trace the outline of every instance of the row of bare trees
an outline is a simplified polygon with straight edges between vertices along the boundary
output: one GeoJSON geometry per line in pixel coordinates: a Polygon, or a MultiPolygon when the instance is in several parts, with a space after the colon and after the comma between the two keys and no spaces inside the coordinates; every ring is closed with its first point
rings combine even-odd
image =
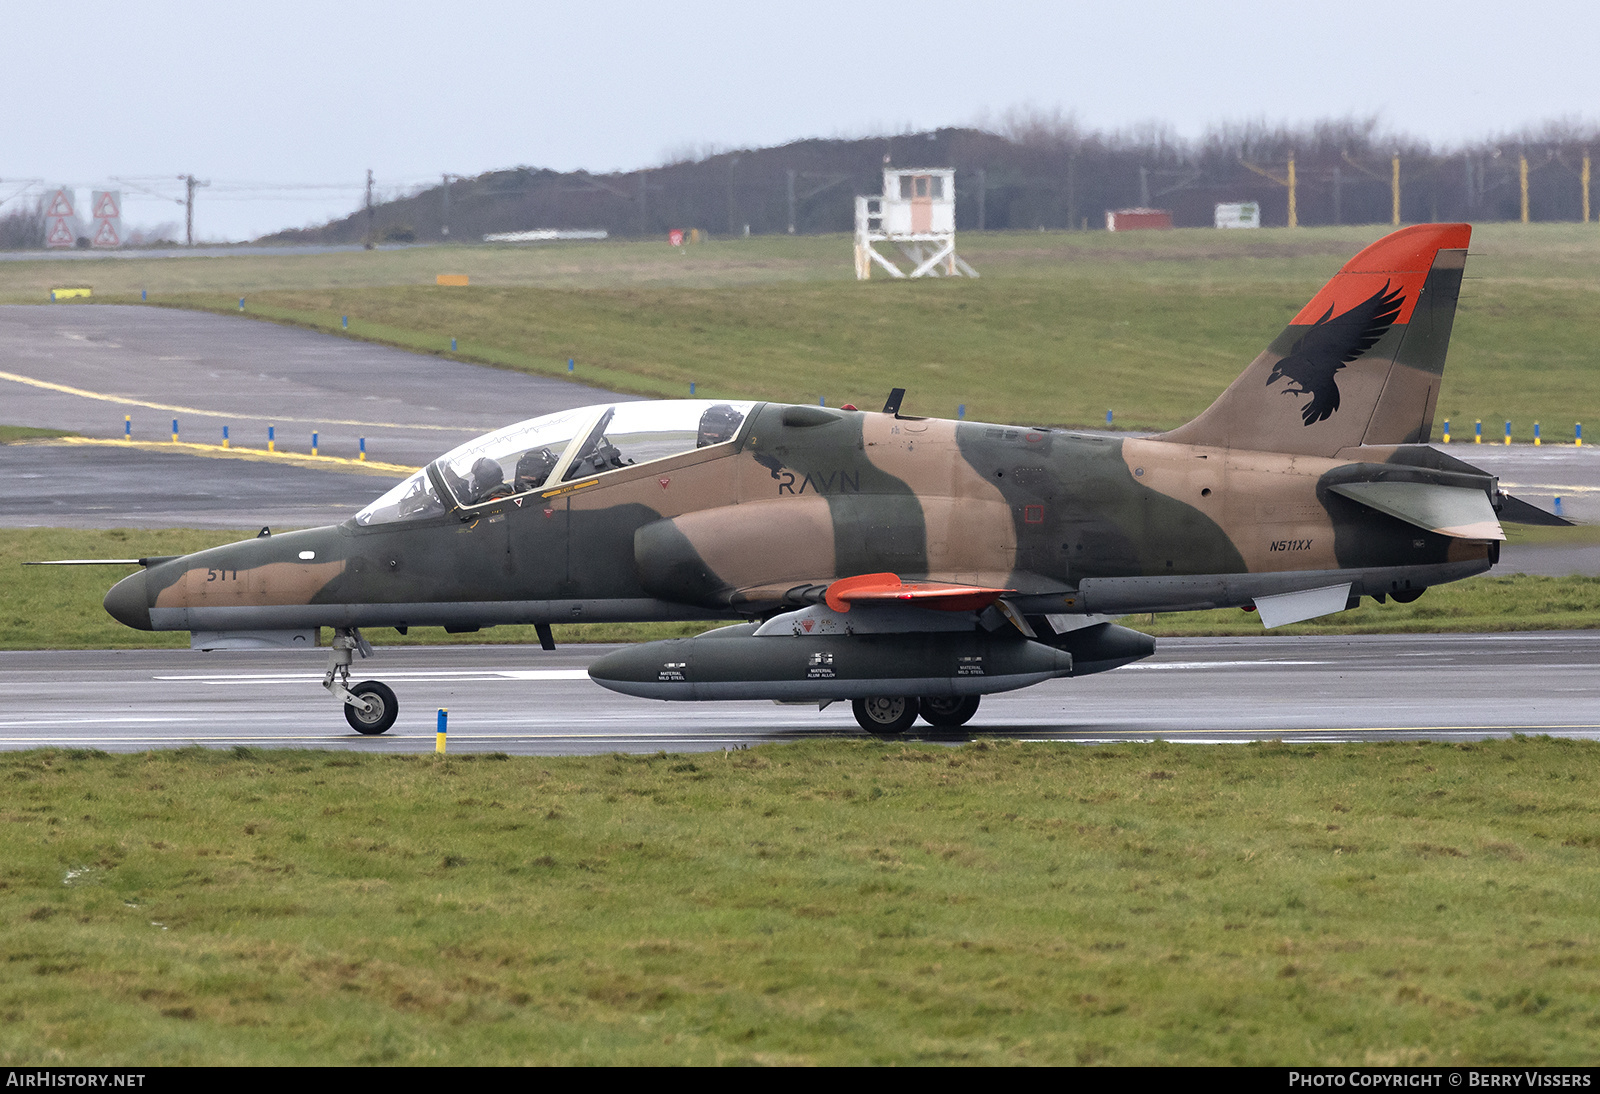
{"type": "Polygon", "coordinates": [[[1387,223],[1394,218],[1397,160],[1399,220],[1517,220],[1523,216],[1525,170],[1527,220],[1582,221],[1587,210],[1585,165],[1591,148],[1600,155],[1600,127],[1563,121],[1448,147],[1383,130],[1375,118],[1342,118],[1294,126],[1258,122],[1221,124],[1192,140],[1156,123],[1117,131],[1090,130],[1061,113],[1020,112],[985,128],[953,128],[858,139],[806,140],[772,148],[704,151],[655,168],[602,175],[519,168],[450,181],[448,197],[439,186],[380,206],[370,222],[363,212],[320,228],[280,233],[272,239],[355,243],[369,237],[430,240],[480,238],[484,233],[536,228],[602,228],[619,237],[658,236],[674,228],[696,227],[716,235],[838,232],[852,229],[854,194],[879,192],[884,158],[899,166],[953,167],[957,172],[957,229],[1099,229],[1107,209],[1148,206],[1170,209],[1178,226],[1210,226],[1218,202],[1257,201],[1268,226],[1289,222],[1288,163],[1293,156],[1296,221],[1301,225],[1387,223]]]}

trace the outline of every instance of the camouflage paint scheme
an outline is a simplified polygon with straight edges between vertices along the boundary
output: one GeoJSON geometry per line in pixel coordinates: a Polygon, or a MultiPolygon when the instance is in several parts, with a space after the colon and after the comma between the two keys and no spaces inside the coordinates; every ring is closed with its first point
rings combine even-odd
{"type": "Polygon", "coordinates": [[[1046,617],[1246,606],[1263,597],[1349,582],[1351,596],[1413,596],[1428,586],[1485,572],[1497,559],[1503,497],[1494,478],[1427,446],[1469,238],[1468,225],[1422,225],[1394,233],[1354,257],[1216,401],[1193,421],[1162,436],[1135,438],[794,405],[756,404],[731,442],[414,522],[360,527],[355,522],[267,537],[150,564],[107,595],[107,610],[132,627],[220,632],[438,625],[461,631],[499,624],[616,620],[759,619],[817,603],[832,582],[864,573],[1007,591],[1003,605],[1050,640],[1046,617]],[[1466,515],[1433,528],[1438,505],[1466,515]]]}

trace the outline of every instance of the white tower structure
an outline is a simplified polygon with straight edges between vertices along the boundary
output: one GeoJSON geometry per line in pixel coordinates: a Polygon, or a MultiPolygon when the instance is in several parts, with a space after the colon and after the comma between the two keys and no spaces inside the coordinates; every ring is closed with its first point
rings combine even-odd
{"type": "Polygon", "coordinates": [[[950,169],[884,167],[882,197],[857,196],[854,253],[857,279],[869,280],[874,262],[895,278],[931,276],[979,276],[955,251],[955,206],[954,171],[950,169]],[[892,242],[913,268],[907,273],[873,247],[878,242],[892,242]]]}

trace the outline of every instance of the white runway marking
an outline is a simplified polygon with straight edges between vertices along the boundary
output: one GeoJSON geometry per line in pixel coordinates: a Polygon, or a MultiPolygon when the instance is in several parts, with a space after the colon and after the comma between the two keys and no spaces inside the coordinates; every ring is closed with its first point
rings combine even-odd
{"type": "Polygon", "coordinates": [[[1276,666],[1310,666],[1331,664],[1331,661],[1315,660],[1220,660],[1218,661],[1198,661],[1139,663],[1125,666],[1119,672],[1135,671],[1184,670],[1219,668],[1257,667],[1276,666]]]}
{"type": "MultiPolygon", "coordinates": [[[[437,670],[381,671],[385,680],[459,679],[464,680],[494,680],[499,679],[523,681],[556,680],[574,681],[589,680],[588,671],[581,669],[508,669],[504,670],[437,670]]],[[[298,683],[323,680],[324,673],[308,673],[181,675],[153,676],[152,680],[221,683],[241,682],[298,683]]],[[[352,675],[363,675],[357,671],[359,666],[352,666],[352,675]]],[[[380,670],[375,668],[369,673],[376,676],[380,670]]]]}

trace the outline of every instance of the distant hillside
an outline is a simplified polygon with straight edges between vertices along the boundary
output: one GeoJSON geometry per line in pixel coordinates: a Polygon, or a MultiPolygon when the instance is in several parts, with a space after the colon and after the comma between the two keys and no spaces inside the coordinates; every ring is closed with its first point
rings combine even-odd
{"type": "Polygon", "coordinates": [[[357,243],[369,240],[441,240],[477,240],[487,233],[544,228],[603,229],[619,237],[659,236],[674,228],[696,228],[717,235],[790,231],[792,174],[794,232],[846,232],[853,228],[854,195],[878,193],[885,156],[895,165],[954,168],[957,173],[957,229],[1103,228],[1105,210],[1144,205],[1171,209],[1177,226],[1210,226],[1217,202],[1257,201],[1265,224],[1286,224],[1288,200],[1282,180],[1291,151],[1296,156],[1298,217],[1300,224],[1383,223],[1392,217],[1392,155],[1401,157],[1402,220],[1514,220],[1520,216],[1520,156],[1529,163],[1530,217],[1535,220],[1578,220],[1581,216],[1580,163],[1588,144],[1600,149],[1600,134],[1549,125],[1542,131],[1439,153],[1417,140],[1378,133],[1373,120],[1320,122],[1293,130],[1253,125],[1220,127],[1196,142],[1179,141],[1158,128],[1113,134],[1088,133],[1059,118],[1012,123],[1006,136],[968,127],[854,140],[803,140],[777,147],[726,152],[649,169],[604,175],[523,167],[452,181],[447,198],[439,186],[317,228],[289,230],[266,237],[263,242],[357,243]]]}

